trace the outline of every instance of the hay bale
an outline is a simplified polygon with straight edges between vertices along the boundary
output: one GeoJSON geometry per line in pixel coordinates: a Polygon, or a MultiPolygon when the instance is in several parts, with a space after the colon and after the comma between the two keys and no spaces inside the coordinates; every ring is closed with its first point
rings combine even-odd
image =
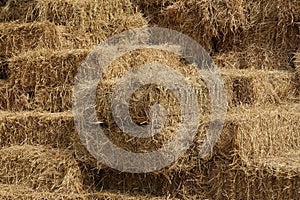
{"type": "Polygon", "coordinates": [[[124,193],[139,193],[152,195],[157,196],[164,196],[168,199],[208,199],[205,195],[204,181],[205,171],[201,169],[193,171],[180,172],[172,174],[154,173],[142,174],[122,173],[112,170],[107,169],[100,172],[103,174],[100,178],[101,178],[100,186],[107,190],[114,190],[121,191],[124,193]],[[196,183],[202,185],[193,191],[189,190],[192,185],[196,183]]]}
{"type": "Polygon", "coordinates": [[[94,37],[97,42],[101,41],[105,38],[128,29],[140,27],[146,25],[146,22],[140,13],[135,12],[129,0],[120,0],[112,2],[104,0],[100,1],[88,0],[83,1],[63,0],[39,0],[19,1],[9,0],[2,9],[0,16],[0,21],[5,22],[15,21],[22,22],[42,21],[47,20],[58,25],[74,27],[74,30],[78,31],[94,33],[94,37]]]}
{"type": "Polygon", "coordinates": [[[233,35],[233,39],[219,43],[218,48],[220,52],[233,51],[243,51],[250,46],[254,45],[260,48],[267,49],[273,54],[275,59],[279,56],[281,62],[288,67],[289,63],[289,58],[293,52],[299,45],[299,39],[297,35],[299,35],[299,30],[296,24],[300,16],[298,11],[300,7],[299,1],[294,0],[289,2],[281,0],[276,0],[271,2],[267,1],[257,1],[248,1],[244,3],[245,15],[248,20],[244,30],[241,34],[233,35]]]}
{"type": "Polygon", "coordinates": [[[251,69],[272,70],[285,70],[290,69],[288,62],[288,58],[280,52],[276,52],[272,51],[268,48],[254,45],[250,45],[241,51],[232,51],[217,53],[212,57],[216,65],[221,68],[236,69],[251,69]]]}
{"type": "Polygon", "coordinates": [[[75,33],[70,27],[56,26],[55,24],[48,21],[44,21],[40,22],[26,23],[19,24],[15,22],[9,23],[1,23],[0,26],[0,55],[6,57],[6,59],[13,55],[43,48],[48,49],[61,49],[86,48],[92,45],[89,34],[75,33]]]}
{"type": "Polygon", "coordinates": [[[86,165],[93,167],[97,166],[100,170],[102,167],[88,152],[82,144],[78,135],[75,129],[73,116],[71,112],[54,113],[40,112],[34,111],[28,112],[5,112],[1,111],[0,114],[0,147],[9,147],[15,145],[41,145],[50,146],[55,148],[70,149],[75,155],[76,160],[85,166],[86,165]]]}
{"type": "Polygon", "coordinates": [[[53,114],[49,113],[29,112],[21,112],[17,113],[11,112],[4,112],[2,111],[0,116],[1,124],[0,130],[1,134],[1,147],[9,147],[15,145],[20,145],[24,144],[33,145],[43,145],[62,148],[69,148],[72,144],[72,139],[76,134],[74,130],[73,118],[71,113],[59,113],[53,114]]]}
{"type": "Polygon", "coordinates": [[[235,138],[236,152],[237,156],[245,163],[251,163],[251,160],[257,160],[274,156],[280,156],[291,151],[298,151],[300,146],[299,111],[299,104],[295,103],[296,104],[276,105],[271,105],[259,106],[255,108],[248,107],[242,108],[243,107],[238,108],[245,117],[236,116],[240,120],[238,123],[238,133],[235,138]]]}
{"type": "Polygon", "coordinates": [[[299,168],[299,154],[297,155],[288,154],[283,157],[275,157],[269,158],[264,161],[266,165],[255,169],[248,166],[250,168],[241,168],[238,163],[232,163],[228,161],[220,161],[209,169],[209,181],[212,189],[209,192],[209,196],[214,199],[289,199],[293,199],[298,196],[300,183],[299,168]],[[272,172],[267,168],[272,167],[272,172]]]}
{"type": "Polygon", "coordinates": [[[50,87],[60,86],[65,85],[73,85],[75,77],[79,68],[89,52],[89,50],[85,49],[68,50],[56,51],[50,51],[46,49],[34,51],[17,56],[13,57],[9,60],[9,66],[10,82],[15,85],[25,90],[33,91],[35,92],[37,88],[50,87]]]}
{"type": "Polygon", "coordinates": [[[245,5],[248,10],[250,19],[249,24],[250,28],[248,37],[246,38],[247,42],[253,39],[255,40],[251,42],[253,42],[265,44],[271,47],[275,45],[275,46],[283,48],[291,47],[295,47],[300,43],[297,39],[297,32],[296,27],[294,23],[300,20],[300,16],[299,11],[300,5],[299,1],[294,0],[288,2],[281,0],[276,0],[271,2],[265,1],[250,1],[245,5]],[[250,36],[254,33],[253,37],[250,36]]]}
{"type": "Polygon", "coordinates": [[[224,1],[207,1],[183,0],[185,1],[179,0],[169,6],[160,13],[157,24],[160,26],[177,30],[182,32],[190,36],[201,44],[206,50],[211,51],[216,51],[214,44],[216,40],[224,41],[224,40],[228,39],[227,35],[238,34],[243,28],[246,23],[246,19],[243,6],[243,1],[230,0],[224,1]]]}
{"type": "Polygon", "coordinates": [[[41,48],[43,47],[48,48],[58,48],[60,45],[57,28],[54,24],[46,21],[42,22],[28,23],[23,24],[13,23],[0,23],[0,47],[1,51],[0,54],[5,56],[27,51],[29,50],[41,48]]]}
{"type": "Polygon", "coordinates": [[[244,104],[259,105],[263,103],[280,103],[284,102],[288,100],[294,99],[297,89],[294,80],[294,76],[292,72],[284,71],[269,71],[259,70],[245,69],[241,70],[229,69],[220,69],[221,73],[224,83],[226,90],[227,101],[230,107],[235,107],[233,106],[244,104]]]}
{"type": "Polygon", "coordinates": [[[60,87],[38,89],[35,94],[34,103],[35,108],[38,109],[54,113],[57,112],[61,112],[70,111],[72,108],[72,99],[73,87],[71,86],[58,86],[60,87]]]}
{"type": "Polygon", "coordinates": [[[21,146],[12,146],[8,148],[3,148],[0,150],[1,160],[1,169],[0,182],[3,184],[22,184],[38,191],[61,191],[78,193],[82,191],[82,187],[80,177],[81,173],[77,163],[72,156],[66,151],[62,151],[51,149],[41,146],[36,146],[25,145],[21,146]]]}
{"type": "Polygon", "coordinates": [[[6,82],[4,82],[4,83],[0,85],[0,94],[1,92],[0,101],[0,110],[13,111],[19,111],[32,110],[35,108],[34,99],[34,91],[31,90],[27,91],[23,90],[16,86],[10,84],[6,82]]]}

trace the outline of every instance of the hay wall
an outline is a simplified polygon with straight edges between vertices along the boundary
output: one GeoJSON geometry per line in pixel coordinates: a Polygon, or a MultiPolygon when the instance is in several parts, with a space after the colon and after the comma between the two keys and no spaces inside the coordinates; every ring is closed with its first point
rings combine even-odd
{"type": "MultiPolygon", "coordinates": [[[[292,148],[299,149],[299,128],[297,107],[290,106],[290,108],[283,107],[279,108],[273,107],[274,111],[270,115],[268,109],[262,114],[262,107],[257,109],[254,113],[251,109],[238,109],[241,113],[238,117],[234,111],[227,117],[236,120],[228,123],[223,131],[219,144],[215,147],[214,154],[220,155],[227,160],[231,160],[234,151],[236,156],[241,157],[242,162],[234,163],[238,166],[242,163],[245,167],[237,171],[232,171],[235,165],[226,164],[222,167],[229,167],[231,174],[227,175],[227,171],[224,169],[218,171],[222,178],[217,181],[206,182],[207,172],[192,174],[191,172],[199,167],[203,167],[209,169],[213,168],[205,162],[199,162],[197,145],[201,144],[202,138],[198,136],[193,147],[182,158],[169,168],[160,172],[156,175],[152,174],[147,177],[125,174],[119,174],[119,172],[104,171],[100,177],[103,185],[106,189],[112,188],[128,192],[142,192],[156,194],[154,193],[161,190],[161,194],[170,194],[179,197],[191,198],[189,195],[193,194],[199,197],[200,193],[200,188],[206,191],[210,187],[222,187],[211,189],[214,199],[223,199],[228,197],[232,197],[250,199],[254,196],[258,198],[273,195],[281,198],[285,196],[292,197],[299,186],[298,179],[293,175],[281,175],[277,178],[272,175],[270,171],[281,174],[287,173],[298,174],[292,172],[297,169],[297,160],[299,156],[284,155],[280,152],[287,152],[292,148]],[[287,158],[292,161],[284,166],[291,166],[293,162],[295,167],[282,168],[283,161],[280,161],[278,167],[274,169],[279,159],[273,156],[280,156],[284,159],[287,158]],[[264,172],[259,176],[254,173],[257,169],[262,170],[264,167],[264,172]],[[262,159],[267,156],[275,159],[264,160],[262,159]],[[234,182],[234,186],[228,185],[232,179],[234,182]],[[249,169],[253,169],[254,172],[249,173],[249,169]],[[260,135],[252,134],[254,133],[261,133],[260,135]],[[293,123],[293,129],[290,128],[293,123]],[[247,172],[241,171],[247,169],[247,172]],[[259,120],[260,124],[256,125],[259,120]],[[260,184],[258,188],[256,184],[260,184]],[[288,185],[289,189],[285,189],[288,185]]],[[[27,122],[19,125],[22,127],[27,127],[31,126],[33,129],[42,125],[44,120],[28,124],[28,119],[27,122]]],[[[54,127],[56,132],[58,122],[52,118],[53,125],[47,124],[47,128],[54,127]]],[[[12,127],[8,125],[4,132],[11,137],[11,133],[6,131],[12,127]]],[[[200,130],[205,131],[205,123],[200,130]]],[[[19,122],[15,121],[11,124],[19,124],[19,122]]],[[[34,138],[32,135],[27,138],[34,138]]],[[[63,140],[59,139],[58,144],[63,140]]],[[[213,176],[214,180],[218,176],[213,176]]],[[[217,167],[222,164],[218,163],[217,167]]]]}
{"type": "MultiPolygon", "coordinates": [[[[37,109],[52,112],[62,112],[72,109],[72,93],[74,78],[80,66],[89,52],[89,50],[85,49],[57,51],[49,51],[45,49],[26,53],[20,56],[16,56],[11,59],[8,66],[11,76],[8,84],[4,85],[1,89],[3,95],[0,99],[0,108],[7,110],[12,110],[17,111],[37,109]]],[[[269,71],[246,69],[237,71],[233,69],[227,69],[225,68],[220,70],[225,85],[227,100],[229,104],[230,108],[243,104],[248,104],[255,105],[263,103],[279,103],[293,99],[297,91],[297,86],[295,82],[293,73],[282,71],[269,71]]],[[[100,120],[107,124],[113,121],[110,102],[115,87],[127,70],[132,69],[140,65],[153,61],[164,63],[183,74],[193,85],[198,96],[198,101],[203,114],[210,114],[210,101],[206,85],[199,76],[195,67],[186,63],[181,61],[177,56],[162,51],[148,50],[144,50],[125,55],[113,62],[111,66],[104,72],[101,83],[99,84],[97,98],[97,109],[100,120]]],[[[148,114],[150,106],[154,103],[160,103],[167,106],[172,116],[178,116],[179,112],[179,103],[174,96],[170,92],[159,86],[152,85],[139,90],[133,94],[135,97],[130,106],[131,115],[136,123],[141,123],[149,121],[148,114]]]]}

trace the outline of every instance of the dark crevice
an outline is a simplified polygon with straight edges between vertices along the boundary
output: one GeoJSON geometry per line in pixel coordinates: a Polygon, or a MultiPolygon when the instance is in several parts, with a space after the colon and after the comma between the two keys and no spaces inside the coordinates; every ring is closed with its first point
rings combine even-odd
{"type": "Polygon", "coordinates": [[[1,0],[0,3],[0,7],[2,7],[6,6],[6,5],[8,1],[9,0],[1,0]]]}
{"type": "Polygon", "coordinates": [[[233,104],[237,106],[237,105],[244,104],[252,104],[253,102],[254,93],[251,80],[247,79],[237,79],[233,81],[233,94],[234,92],[233,104]]]}
{"type": "Polygon", "coordinates": [[[31,99],[33,99],[35,96],[35,92],[34,91],[31,91],[27,92],[28,97],[31,99]]]}
{"type": "Polygon", "coordinates": [[[8,73],[8,63],[5,59],[1,59],[0,62],[0,79],[5,80],[7,80],[9,76],[8,73]]]}

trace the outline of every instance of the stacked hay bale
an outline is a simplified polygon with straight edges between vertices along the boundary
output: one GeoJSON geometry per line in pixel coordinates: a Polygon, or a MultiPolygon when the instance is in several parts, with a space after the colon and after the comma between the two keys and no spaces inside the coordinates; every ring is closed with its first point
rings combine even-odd
{"type": "Polygon", "coordinates": [[[287,2],[280,0],[270,2],[266,1],[239,1],[235,0],[217,1],[175,0],[173,1],[150,1],[147,3],[144,1],[134,1],[141,10],[145,10],[146,16],[152,19],[151,23],[160,26],[174,29],[187,34],[197,41],[218,60],[221,59],[222,63],[233,62],[234,66],[226,65],[229,67],[241,68],[278,69],[288,69],[289,57],[299,45],[299,40],[297,36],[300,33],[296,23],[299,21],[299,11],[300,5],[299,1],[291,1],[287,2]],[[151,12],[156,8],[161,8],[156,12],[151,12]]]}
{"type": "MultiPolygon", "coordinates": [[[[210,122],[210,100],[207,86],[193,65],[189,64],[174,54],[152,49],[140,50],[126,54],[113,62],[104,73],[97,89],[97,113],[100,123],[109,139],[120,147],[133,152],[147,152],[158,149],[173,139],[175,131],[180,123],[180,105],[173,93],[162,86],[153,84],[147,85],[135,91],[129,106],[131,117],[135,123],[141,126],[150,124],[149,113],[153,104],[160,103],[168,112],[165,126],[157,136],[147,139],[138,139],[123,133],[114,120],[111,108],[111,100],[117,84],[128,71],[144,64],[156,62],[167,65],[181,74],[193,88],[197,94],[197,99],[201,107],[196,137],[189,150],[170,166],[159,171],[143,174],[120,173],[98,163],[81,144],[74,126],[72,112],[72,92],[75,76],[83,61],[90,51],[90,46],[112,35],[128,29],[146,25],[145,19],[135,11],[129,0],[107,1],[40,0],[18,1],[9,0],[1,7],[0,18],[0,47],[2,47],[0,67],[0,110],[0,151],[3,155],[4,170],[0,177],[3,188],[0,192],[0,197],[11,198],[22,196],[29,199],[37,199],[42,196],[51,199],[91,199],[98,198],[111,199],[126,198],[128,196],[108,193],[88,194],[99,190],[117,190],[123,193],[133,193],[151,194],[162,198],[177,197],[184,199],[200,198],[229,199],[249,199],[275,196],[281,198],[297,196],[299,186],[299,115],[300,107],[294,103],[298,89],[292,72],[277,69],[288,69],[288,57],[299,42],[295,37],[298,33],[294,21],[299,20],[299,4],[296,0],[289,3],[278,0],[274,2],[260,1],[238,1],[234,0],[218,1],[173,0],[159,1],[132,1],[134,5],[138,5],[152,24],[175,29],[191,36],[199,42],[214,55],[225,83],[229,110],[220,139],[214,148],[211,155],[201,160],[198,155],[210,122]],[[276,165],[275,160],[281,160],[283,165],[276,165]],[[30,162],[30,167],[24,167],[24,162],[30,162]],[[19,166],[12,170],[13,163],[19,166]],[[21,184],[19,188],[11,184],[21,184]],[[282,9],[277,8],[276,4],[281,5],[282,9]],[[25,195],[25,191],[33,194],[25,195]]],[[[149,197],[132,196],[127,199],[144,199],[149,197]]]]}
{"type": "MultiPolygon", "coordinates": [[[[93,45],[97,44],[113,34],[132,28],[142,27],[146,25],[146,21],[141,14],[135,11],[129,0],[112,1],[96,1],[92,0],[82,1],[58,0],[53,1],[27,0],[16,1],[10,0],[0,3],[0,93],[0,117],[1,169],[0,180],[2,188],[0,192],[0,196],[5,199],[9,198],[36,199],[44,198],[49,199],[92,199],[96,198],[115,199],[121,198],[134,200],[135,196],[107,193],[89,194],[96,187],[86,182],[87,173],[97,164],[80,143],[74,125],[72,114],[68,112],[71,108],[71,98],[73,82],[78,69],[93,45]],[[66,93],[62,93],[64,89],[66,93]]],[[[142,196],[136,196],[137,199],[149,199],[142,196]]],[[[101,169],[100,164],[96,168],[101,169]]]]}

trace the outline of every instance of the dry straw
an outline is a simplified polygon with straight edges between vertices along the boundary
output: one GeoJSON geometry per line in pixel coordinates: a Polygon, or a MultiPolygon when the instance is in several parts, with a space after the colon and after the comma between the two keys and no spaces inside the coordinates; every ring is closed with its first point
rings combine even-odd
{"type": "Polygon", "coordinates": [[[24,91],[17,87],[13,86],[10,85],[5,82],[4,84],[0,86],[0,94],[1,92],[0,101],[0,109],[3,110],[17,111],[28,110],[32,109],[32,99],[30,93],[28,93],[25,91],[24,91]]]}
{"type": "Polygon", "coordinates": [[[40,146],[35,146],[24,145],[20,146],[12,146],[8,148],[3,148],[0,150],[1,158],[1,173],[0,177],[1,183],[8,184],[15,184],[26,185],[38,191],[47,191],[52,192],[56,191],[67,192],[78,192],[82,191],[81,174],[78,164],[71,155],[65,151],[61,151],[40,146]]]}
{"type": "MultiPolygon", "coordinates": [[[[89,52],[89,50],[85,49],[57,51],[49,51],[44,49],[27,53],[19,56],[13,57],[10,61],[8,66],[10,74],[10,84],[14,85],[13,89],[9,85],[4,85],[2,90],[4,95],[1,99],[1,107],[5,109],[20,110],[31,109],[35,108],[52,112],[60,112],[72,109],[71,96],[74,79],[79,68],[89,52]]],[[[98,88],[97,105],[99,114],[106,118],[111,115],[111,103],[112,95],[116,85],[126,73],[129,69],[134,69],[141,65],[155,61],[159,63],[167,65],[181,73],[194,88],[198,95],[198,99],[203,112],[209,112],[210,106],[208,91],[206,85],[197,70],[193,65],[189,65],[177,56],[163,51],[153,50],[142,50],[127,54],[116,60],[110,65],[104,73],[98,88]]],[[[267,71],[253,69],[235,70],[230,67],[225,66],[220,71],[222,75],[227,93],[227,97],[230,107],[241,104],[255,104],[265,102],[279,103],[285,100],[292,99],[297,89],[292,73],[284,71],[267,71]]],[[[159,85],[151,85],[143,88],[135,92],[131,104],[132,116],[137,117],[136,122],[141,123],[148,120],[145,117],[147,111],[154,102],[158,102],[170,107],[174,116],[178,111],[178,102],[172,93],[159,85]]],[[[229,62],[221,60],[224,65],[231,65],[229,62]]],[[[111,118],[109,118],[104,121],[109,122],[111,118]]]]}
{"type": "Polygon", "coordinates": [[[243,29],[243,27],[246,23],[246,18],[244,14],[243,1],[229,0],[221,2],[222,1],[200,1],[191,0],[187,1],[177,1],[173,4],[169,6],[161,13],[161,17],[158,23],[158,25],[165,27],[171,28],[182,32],[190,36],[204,46],[207,50],[211,51],[215,51],[214,40],[218,40],[222,41],[227,39],[227,35],[236,34],[243,29]]]}

